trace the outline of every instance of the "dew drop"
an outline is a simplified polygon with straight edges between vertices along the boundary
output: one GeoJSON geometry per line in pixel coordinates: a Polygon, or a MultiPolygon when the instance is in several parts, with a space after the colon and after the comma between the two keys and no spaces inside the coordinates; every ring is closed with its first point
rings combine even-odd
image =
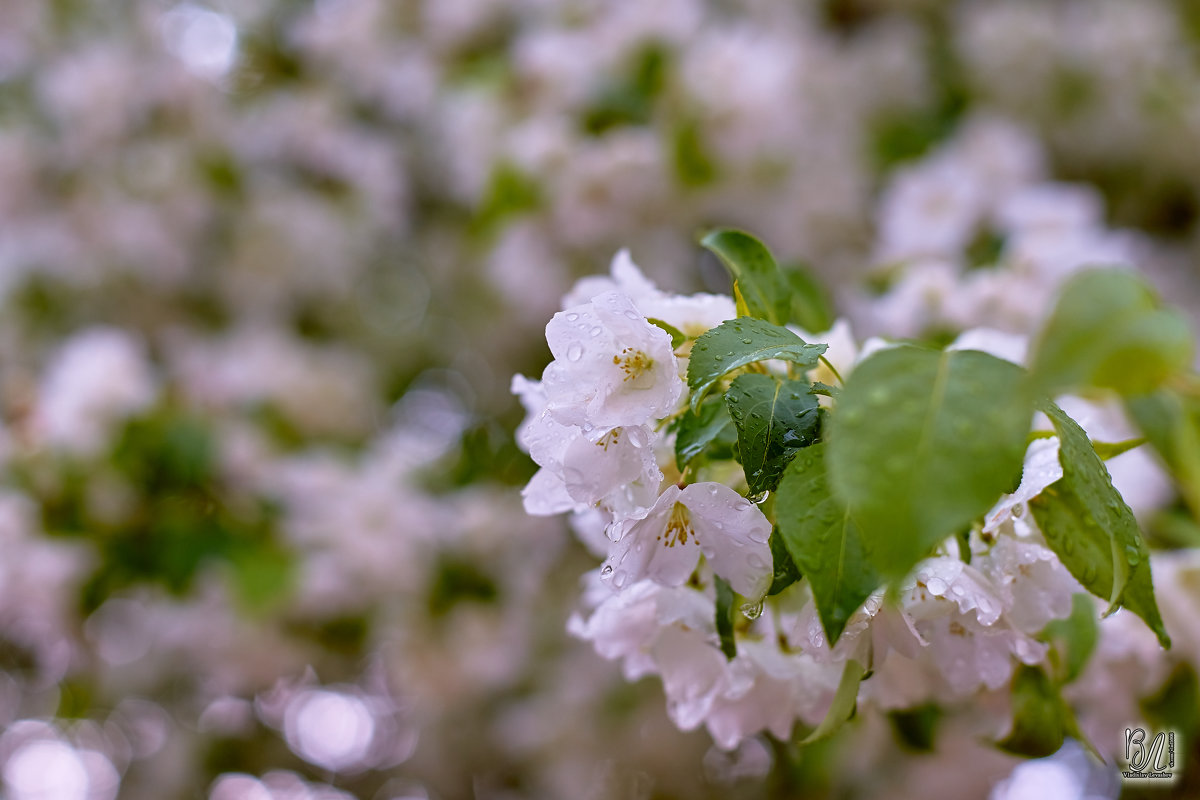
{"type": "Polygon", "coordinates": [[[641,316],[636,312],[632,310],[628,309],[624,311],[624,315],[630,320],[637,321],[641,319],[641,316]]]}
{"type": "Polygon", "coordinates": [[[566,315],[566,320],[573,322],[579,320],[579,313],[571,312],[566,315]]]}
{"type": "Polygon", "coordinates": [[[589,331],[589,335],[592,337],[598,337],[602,332],[602,328],[599,326],[593,326],[589,331]]]}
{"type": "Polygon", "coordinates": [[[926,582],[927,587],[932,594],[939,596],[943,595],[947,591],[948,585],[943,579],[936,577],[930,577],[926,582]]]}
{"type": "Polygon", "coordinates": [[[629,574],[623,570],[616,573],[613,578],[613,584],[618,589],[623,589],[628,582],[629,574]]]}
{"type": "Polygon", "coordinates": [[[1097,570],[1095,566],[1089,563],[1085,568],[1083,574],[1083,583],[1086,585],[1095,581],[1097,577],[1097,570]]]}
{"type": "Polygon", "coordinates": [[[752,339],[748,338],[743,338],[742,341],[743,344],[748,344],[746,345],[752,344],[752,339]]]}
{"type": "Polygon", "coordinates": [[[739,396],[732,394],[727,395],[728,402],[737,404],[740,400],[739,396]]]}
{"type": "Polygon", "coordinates": [[[764,490],[747,497],[748,500],[756,505],[761,504],[767,500],[770,494],[769,490],[764,490]]]}
{"type": "Polygon", "coordinates": [[[755,603],[749,603],[743,604],[740,608],[742,614],[747,618],[753,620],[758,618],[763,613],[763,602],[761,600],[755,603]]]}
{"type": "Polygon", "coordinates": [[[713,358],[718,362],[723,360],[724,357],[720,355],[717,355],[713,358]]]}
{"type": "Polygon", "coordinates": [[[613,571],[612,565],[605,565],[601,571],[601,575],[605,577],[609,576],[613,571]]]}
{"type": "Polygon", "coordinates": [[[566,354],[569,361],[576,362],[582,358],[583,352],[583,346],[576,342],[571,344],[568,349],[566,354]]]}
{"type": "Polygon", "coordinates": [[[1132,545],[1126,546],[1126,561],[1131,566],[1136,566],[1140,563],[1141,559],[1140,553],[1136,547],[1132,545]]]}

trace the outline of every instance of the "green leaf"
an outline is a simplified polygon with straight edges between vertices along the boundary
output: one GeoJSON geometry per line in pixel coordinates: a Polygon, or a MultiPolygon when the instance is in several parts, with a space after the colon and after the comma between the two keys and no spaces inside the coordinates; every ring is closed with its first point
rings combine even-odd
{"type": "Polygon", "coordinates": [[[1044,393],[1051,396],[1086,386],[1112,389],[1125,394],[1148,393],[1190,364],[1193,353],[1193,339],[1183,315],[1173,310],[1161,308],[1153,291],[1136,273],[1120,270],[1089,270],[1079,273],[1064,286],[1057,305],[1040,336],[1032,359],[1032,374],[1044,393]]]}
{"type": "Polygon", "coordinates": [[[723,376],[731,371],[755,362],[772,359],[781,359],[796,363],[805,370],[814,368],[827,348],[826,344],[809,344],[786,328],[749,317],[740,317],[726,322],[702,334],[694,343],[689,358],[687,376],[693,410],[697,408],[708,390],[723,376]]]}
{"type": "Polygon", "coordinates": [[[797,264],[784,269],[783,274],[791,291],[790,310],[790,320],[813,334],[828,331],[836,320],[831,304],[823,286],[805,266],[797,264]]]}
{"type": "Polygon", "coordinates": [[[1157,635],[1162,646],[1170,648],[1170,639],[1163,625],[1154,596],[1148,552],[1132,512],[1112,484],[1110,476],[1082,428],[1053,403],[1044,403],[1042,409],[1053,423],[1060,440],[1059,459],[1065,475],[1029,502],[1029,506],[1048,544],[1071,573],[1090,592],[1110,602],[1109,614],[1121,604],[1141,617],[1157,635]]]}
{"type": "Polygon", "coordinates": [[[735,659],[737,653],[732,614],[733,608],[734,593],[729,583],[724,579],[718,576],[714,576],[714,580],[716,599],[716,613],[715,622],[720,641],[721,650],[728,660],[735,659]]]}
{"type": "Polygon", "coordinates": [[[788,466],[776,496],[776,514],[780,531],[788,551],[801,571],[809,580],[821,622],[831,646],[836,643],[850,616],[882,582],[868,558],[858,528],[830,492],[825,471],[825,443],[818,443],[799,454],[788,466]]]}
{"type": "Polygon", "coordinates": [[[941,352],[904,346],[882,350],[860,364],[845,385],[826,431],[828,483],[861,532],[865,550],[882,576],[901,578],[939,542],[962,529],[987,511],[1002,494],[1012,490],[1021,472],[1033,408],[1020,367],[978,351],[941,352]]]}
{"type": "Polygon", "coordinates": [[[801,574],[783,541],[783,536],[777,527],[773,532],[769,540],[773,564],[773,579],[772,584],[767,593],[770,596],[777,595],[795,583],[800,579],[801,574]]]}
{"type": "Polygon", "coordinates": [[[1139,437],[1111,443],[1093,441],[1093,447],[1099,457],[1103,460],[1107,461],[1133,449],[1145,443],[1147,439],[1139,437]]]}
{"type": "Polygon", "coordinates": [[[845,665],[841,679],[830,708],[821,723],[806,737],[798,743],[805,745],[827,738],[836,732],[848,721],[855,711],[859,686],[865,673],[861,664],[853,660],[848,660],[845,665]]]}
{"type": "Polygon", "coordinates": [[[722,262],[732,276],[751,316],[779,325],[787,324],[791,313],[791,287],[768,249],[756,238],[745,232],[724,228],[708,234],[701,241],[701,245],[715,254],[722,262]]]}
{"type": "Polygon", "coordinates": [[[737,429],[739,451],[750,494],[755,495],[776,489],[784,469],[799,450],[814,443],[819,435],[820,421],[819,407],[816,397],[808,392],[808,382],[783,380],[773,376],[749,373],[736,377],[725,396],[729,412],[737,429]]]}
{"type": "Polygon", "coordinates": [[[1195,515],[1200,518],[1200,414],[1192,403],[1174,392],[1161,390],[1150,394],[1128,398],[1125,407],[1149,443],[1167,465],[1185,500],[1195,515]]]}
{"type": "Polygon", "coordinates": [[[1060,673],[1056,677],[1060,685],[1071,683],[1081,674],[1097,642],[1098,630],[1095,606],[1089,595],[1077,592],[1072,599],[1072,612],[1067,618],[1054,620],[1047,624],[1039,637],[1053,644],[1055,656],[1060,673]]]}
{"type": "Polygon", "coordinates": [[[681,331],[663,320],[655,318],[647,318],[649,323],[665,331],[671,338],[672,348],[676,349],[687,340],[687,336],[681,331]]]}
{"type": "Polygon", "coordinates": [[[824,396],[832,398],[836,398],[840,392],[839,387],[830,386],[822,382],[814,381],[808,390],[811,394],[824,396]]]}
{"type": "Polygon", "coordinates": [[[722,438],[726,431],[733,433],[733,423],[723,398],[715,397],[708,402],[703,403],[698,410],[684,412],[678,419],[675,444],[676,463],[681,472],[695,458],[699,455],[713,442],[722,438]]]}
{"type": "Polygon", "coordinates": [[[1069,728],[1074,727],[1071,712],[1062,699],[1050,678],[1039,668],[1021,665],[1014,676],[1012,687],[1013,726],[1008,736],[996,745],[1001,749],[1017,755],[1035,758],[1047,757],[1058,751],[1062,745],[1069,728]]]}

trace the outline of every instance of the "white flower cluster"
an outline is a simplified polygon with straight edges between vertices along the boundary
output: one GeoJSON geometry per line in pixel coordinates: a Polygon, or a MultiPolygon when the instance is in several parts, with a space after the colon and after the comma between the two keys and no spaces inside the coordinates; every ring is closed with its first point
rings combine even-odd
{"type": "MultiPolygon", "coordinates": [[[[664,422],[687,407],[679,375],[686,371],[687,353],[672,353],[669,336],[647,319],[654,318],[693,335],[735,315],[732,301],[711,296],[670,297],[648,284],[623,252],[614,260],[611,279],[591,279],[578,285],[546,330],[554,357],[540,384],[519,376],[513,382],[529,413],[520,438],[541,468],[524,492],[527,511],[536,514],[572,512],[576,529],[606,562],[588,577],[582,607],[568,626],[607,659],[621,659],[627,679],[660,674],[671,717],[682,730],[705,725],[721,748],[731,748],[761,730],[787,738],[797,721],[815,726],[828,710],[848,659],[873,670],[860,695],[881,709],[903,709],[929,702],[951,702],[1006,686],[1016,663],[1038,664],[1048,648],[1034,637],[1051,620],[1069,615],[1072,595],[1082,589],[1046,545],[1023,505],[1061,475],[1055,438],[1036,440],[1030,447],[1021,488],[999,501],[972,538],[969,563],[954,549],[917,565],[895,604],[878,591],[850,618],[845,632],[831,650],[805,583],[766,599],[773,575],[770,520],[747,498],[740,473],[715,464],[681,476],[673,464],[673,434],[664,432],[664,422]],[[714,574],[747,600],[736,625],[737,655],[729,660],[721,651],[716,624],[714,574]]],[[[852,370],[858,352],[843,322],[835,332],[834,365],[843,376],[852,370]]]]}

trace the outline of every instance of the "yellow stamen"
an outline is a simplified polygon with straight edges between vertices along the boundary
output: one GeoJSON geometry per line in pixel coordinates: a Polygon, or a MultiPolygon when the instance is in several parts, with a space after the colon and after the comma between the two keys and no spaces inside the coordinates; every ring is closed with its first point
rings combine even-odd
{"type": "Polygon", "coordinates": [[[613,363],[618,366],[625,374],[623,381],[630,381],[635,380],[650,369],[655,362],[644,352],[627,347],[619,353],[613,357],[613,363]]]}
{"type": "Polygon", "coordinates": [[[657,540],[665,547],[671,548],[677,545],[686,545],[689,538],[695,539],[695,534],[690,522],[690,515],[686,507],[680,503],[676,503],[673,508],[667,525],[664,531],[657,536],[657,540]]]}

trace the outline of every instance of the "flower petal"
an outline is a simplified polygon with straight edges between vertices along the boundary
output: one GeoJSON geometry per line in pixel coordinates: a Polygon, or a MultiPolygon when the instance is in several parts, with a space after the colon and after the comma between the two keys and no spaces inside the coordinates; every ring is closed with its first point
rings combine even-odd
{"type": "Polygon", "coordinates": [[[715,482],[703,482],[690,485],[682,490],[680,501],[689,509],[694,530],[702,551],[711,564],[715,573],[726,579],[737,592],[753,600],[761,599],[769,588],[772,576],[772,559],[768,542],[772,526],[759,509],[729,487],[715,482]]]}

